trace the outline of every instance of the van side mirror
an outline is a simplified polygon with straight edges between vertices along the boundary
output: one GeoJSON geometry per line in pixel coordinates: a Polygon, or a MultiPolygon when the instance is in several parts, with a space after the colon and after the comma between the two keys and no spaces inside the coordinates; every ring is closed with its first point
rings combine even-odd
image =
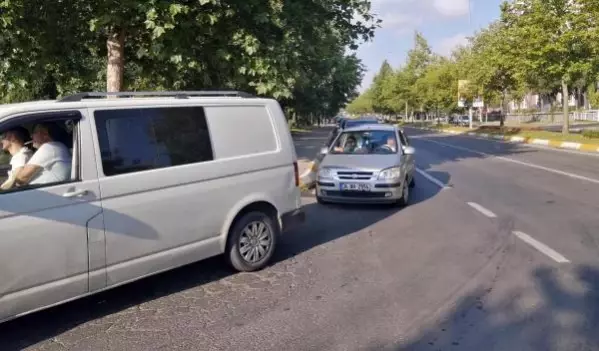
{"type": "Polygon", "coordinates": [[[329,148],[327,147],[323,147],[322,149],[321,147],[320,154],[324,155],[327,154],[328,154],[329,148]]]}
{"type": "Polygon", "coordinates": [[[404,148],[403,146],[403,151],[405,155],[414,155],[415,153],[415,149],[413,147],[409,146],[405,146],[404,148]]]}

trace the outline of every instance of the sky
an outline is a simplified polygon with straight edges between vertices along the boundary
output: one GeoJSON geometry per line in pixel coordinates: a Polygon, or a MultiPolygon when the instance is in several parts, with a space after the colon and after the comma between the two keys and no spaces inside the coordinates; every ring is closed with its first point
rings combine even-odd
{"type": "Polygon", "coordinates": [[[367,89],[376,73],[386,58],[394,68],[404,63],[408,52],[413,46],[414,30],[421,32],[428,41],[434,52],[443,55],[449,55],[453,48],[466,42],[468,36],[499,18],[500,12],[499,7],[502,0],[371,0],[373,12],[384,21],[376,32],[374,40],[361,45],[357,52],[367,70],[360,91],[367,89]],[[470,1],[471,24],[469,20],[469,3],[470,1]]]}

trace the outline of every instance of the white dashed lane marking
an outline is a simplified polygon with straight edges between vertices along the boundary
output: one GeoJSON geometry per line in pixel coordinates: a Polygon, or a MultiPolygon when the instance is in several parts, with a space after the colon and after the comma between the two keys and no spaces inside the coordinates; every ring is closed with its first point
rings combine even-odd
{"type": "Polygon", "coordinates": [[[491,218],[495,218],[497,217],[493,212],[478,204],[473,202],[468,202],[467,204],[473,208],[487,217],[491,218]]]}
{"type": "Polygon", "coordinates": [[[569,263],[570,261],[562,255],[548,246],[526,234],[518,231],[514,231],[513,234],[520,239],[533,247],[550,258],[559,263],[569,263]]]}

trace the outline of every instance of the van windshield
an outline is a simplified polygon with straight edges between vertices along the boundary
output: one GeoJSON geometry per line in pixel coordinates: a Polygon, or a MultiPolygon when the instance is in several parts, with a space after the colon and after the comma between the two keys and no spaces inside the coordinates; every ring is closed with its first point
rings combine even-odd
{"type": "Polygon", "coordinates": [[[330,154],[393,154],[398,153],[396,132],[392,131],[355,131],[342,133],[337,139],[331,149],[330,154]]]}

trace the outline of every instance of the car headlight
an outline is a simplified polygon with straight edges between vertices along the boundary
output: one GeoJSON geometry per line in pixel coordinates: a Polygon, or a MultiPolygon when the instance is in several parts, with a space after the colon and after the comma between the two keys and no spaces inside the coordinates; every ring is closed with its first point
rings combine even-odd
{"type": "Polygon", "coordinates": [[[391,168],[385,169],[380,172],[378,178],[379,180],[400,179],[401,177],[401,169],[398,167],[393,167],[391,168]]]}
{"type": "Polygon", "coordinates": [[[331,169],[327,168],[319,168],[318,173],[318,177],[321,178],[329,179],[332,178],[333,175],[331,169]]]}

